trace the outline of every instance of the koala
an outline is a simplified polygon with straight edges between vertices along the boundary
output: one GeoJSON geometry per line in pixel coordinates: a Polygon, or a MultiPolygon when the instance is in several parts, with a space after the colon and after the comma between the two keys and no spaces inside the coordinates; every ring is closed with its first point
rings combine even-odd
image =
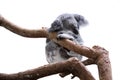
{"type": "MultiPolygon", "coordinates": [[[[55,21],[51,24],[51,26],[48,30],[48,32],[57,32],[57,40],[66,39],[68,39],[74,42],[76,43],[74,44],[83,45],[83,41],[81,37],[79,32],[80,26],[86,25],[88,23],[87,20],[85,20],[83,16],[76,14],[63,14],[59,16],[58,16],[55,21]]],[[[53,41],[49,39],[47,39],[46,42],[46,48],[45,46],[46,54],[46,58],[48,62],[49,63],[53,63],[63,61],[68,59],[72,57],[75,57],[79,59],[80,61],[82,58],[82,56],[78,54],[73,51],[67,49],[61,46],[53,41]]]]}

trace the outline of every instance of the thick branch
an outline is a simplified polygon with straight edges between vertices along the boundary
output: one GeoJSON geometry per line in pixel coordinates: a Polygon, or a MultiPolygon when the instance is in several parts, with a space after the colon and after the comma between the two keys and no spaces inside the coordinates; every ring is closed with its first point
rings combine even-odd
{"type": "Polygon", "coordinates": [[[102,54],[96,59],[96,63],[98,67],[99,75],[100,80],[112,80],[112,74],[111,69],[112,71],[111,67],[111,64],[110,63],[108,51],[105,50],[105,49],[98,46],[93,46],[93,48],[97,53],[102,54]]]}
{"type": "Polygon", "coordinates": [[[0,80],[36,80],[43,77],[55,74],[60,73],[67,71],[71,72],[72,74],[78,76],[80,79],[85,80],[95,80],[91,74],[90,73],[80,61],[75,58],[72,58],[64,62],[61,62],[47,65],[34,69],[23,72],[21,72],[14,74],[0,74],[0,80]]]}

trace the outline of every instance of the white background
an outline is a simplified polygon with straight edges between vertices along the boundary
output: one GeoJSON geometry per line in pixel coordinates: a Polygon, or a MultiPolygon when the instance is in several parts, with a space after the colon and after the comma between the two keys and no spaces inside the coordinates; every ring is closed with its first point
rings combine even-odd
{"type": "MultiPolygon", "coordinates": [[[[83,15],[89,22],[89,25],[86,27],[81,29],[80,32],[86,46],[91,47],[94,45],[98,45],[103,47],[109,51],[112,68],[113,80],[120,80],[120,76],[119,78],[120,72],[120,67],[119,63],[120,59],[119,57],[120,49],[119,51],[120,40],[119,36],[120,32],[120,4],[119,0],[0,0],[0,14],[10,21],[24,28],[29,29],[39,29],[42,27],[50,27],[50,24],[54,21],[57,16],[63,13],[75,13],[83,15]]],[[[4,28],[0,27],[0,73],[14,73],[38,67],[43,65],[48,64],[45,57],[45,39],[39,38],[33,38],[35,39],[29,38],[25,38],[17,35],[9,31],[4,28]]],[[[70,76],[68,76],[62,79],[58,75],[54,75],[44,78],[40,79],[43,80],[56,80],[54,79],[61,80],[70,80],[70,76]]],[[[97,71],[96,66],[88,66],[89,69],[95,77],[98,80],[98,75],[97,71]]]]}

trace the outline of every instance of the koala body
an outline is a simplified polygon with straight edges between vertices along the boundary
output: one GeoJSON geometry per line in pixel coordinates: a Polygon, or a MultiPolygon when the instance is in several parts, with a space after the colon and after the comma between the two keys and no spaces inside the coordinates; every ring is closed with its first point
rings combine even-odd
{"type": "MultiPolygon", "coordinates": [[[[58,16],[55,21],[51,24],[51,26],[48,31],[51,32],[57,32],[57,38],[58,40],[63,39],[68,39],[74,42],[76,43],[74,44],[83,45],[83,41],[80,35],[79,30],[80,26],[87,24],[87,22],[84,18],[83,16],[76,14],[63,14],[59,16],[58,16]]],[[[71,57],[75,57],[79,59],[80,61],[82,58],[82,56],[76,53],[61,46],[53,41],[49,39],[47,39],[46,42],[46,58],[49,64],[50,63],[51,63],[63,61],[69,59],[71,57]]]]}

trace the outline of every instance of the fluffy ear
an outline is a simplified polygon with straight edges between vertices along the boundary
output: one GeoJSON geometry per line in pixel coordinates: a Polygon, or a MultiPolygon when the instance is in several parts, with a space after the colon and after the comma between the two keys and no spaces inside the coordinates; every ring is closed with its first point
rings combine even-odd
{"type": "Polygon", "coordinates": [[[74,14],[74,17],[78,23],[79,26],[83,25],[81,26],[86,25],[88,24],[88,23],[87,19],[86,21],[85,18],[83,16],[76,14],[74,14]]]}
{"type": "Polygon", "coordinates": [[[59,31],[63,29],[63,25],[61,21],[57,20],[55,20],[51,25],[50,29],[49,27],[49,32],[55,32],[59,31]]]}

